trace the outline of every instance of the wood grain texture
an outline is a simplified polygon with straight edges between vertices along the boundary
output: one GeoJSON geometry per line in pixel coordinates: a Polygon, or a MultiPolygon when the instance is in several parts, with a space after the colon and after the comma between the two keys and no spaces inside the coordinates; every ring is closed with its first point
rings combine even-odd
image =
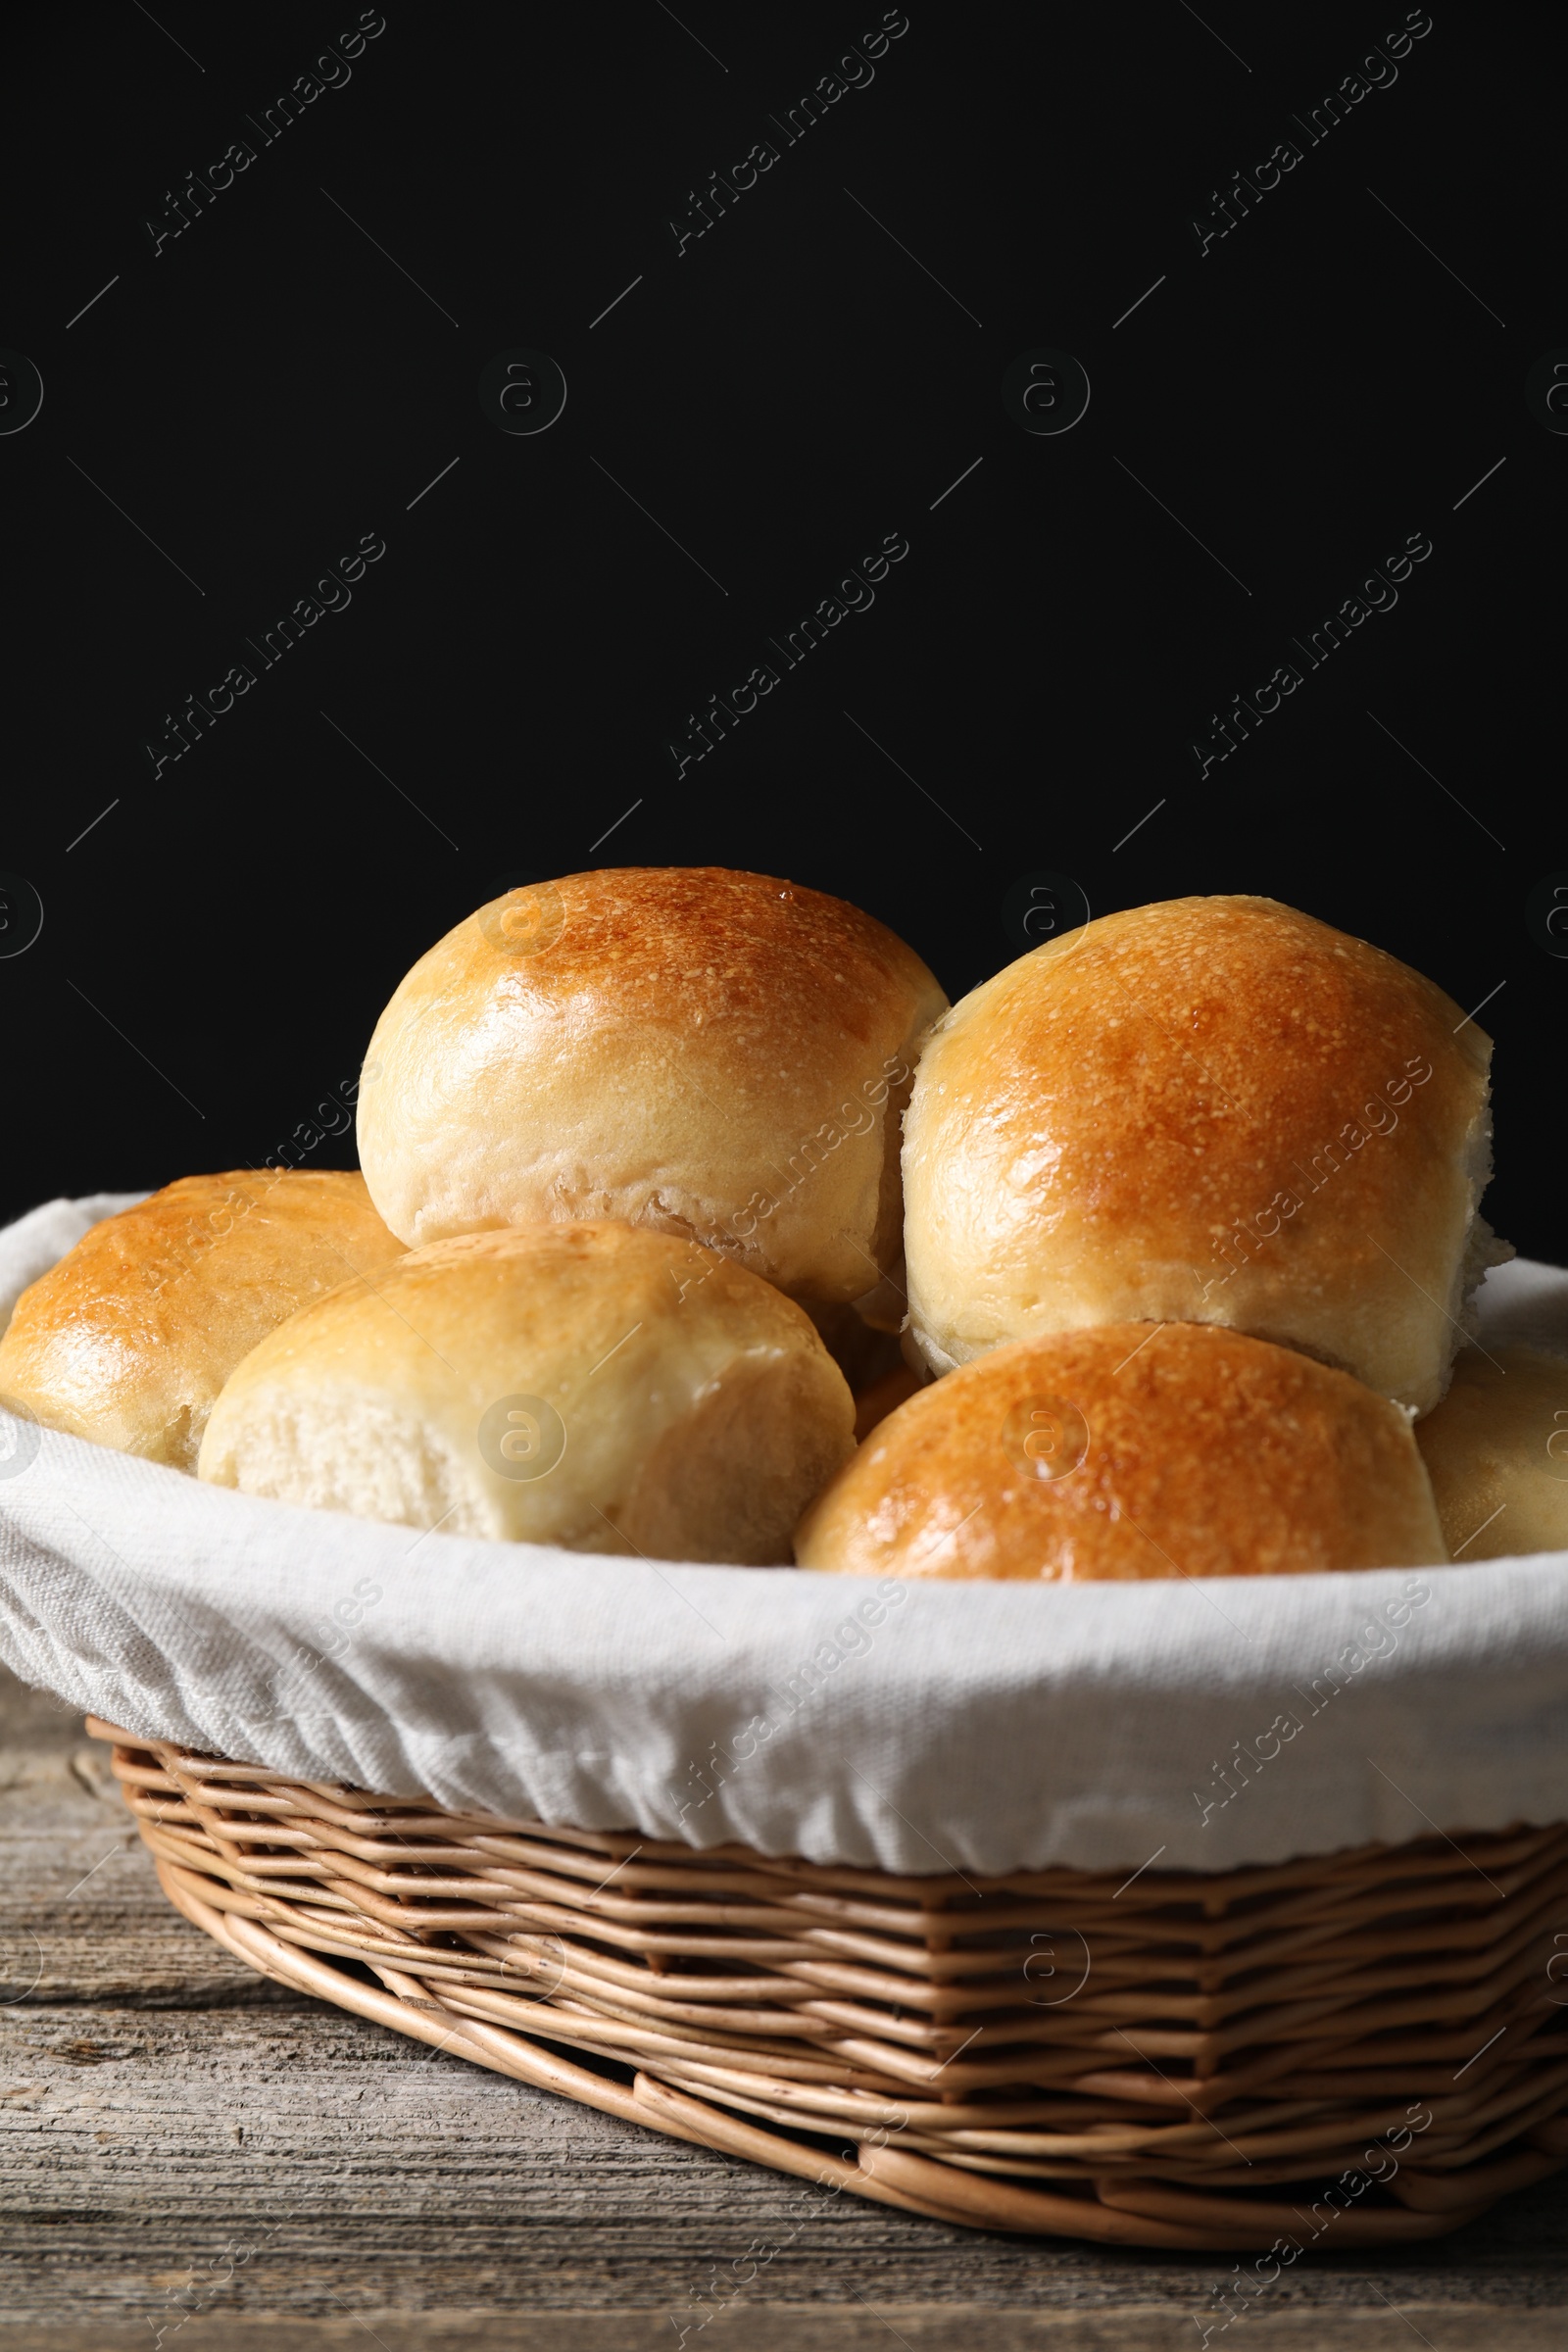
{"type": "MultiPolygon", "coordinates": [[[[1231,2264],[1224,2256],[1161,2257],[952,2230],[646,2132],[496,2077],[253,1978],[169,1909],[96,1748],[74,1717],[11,1684],[0,1694],[0,2352],[100,2352],[130,2343],[192,2351],[381,2343],[391,2351],[629,2352],[685,2341],[689,2352],[886,2346],[900,2336],[917,2352],[1048,2346],[1054,2352],[1154,2352],[1194,2343],[1231,2264]]],[[[1556,2180],[1521,2195],[1440,2246],[1303,2259],[1216,2343],[1276,2341],[1290,2352],[1375,2352],[1426,2338],[1434,2347],[1557,2347],[1568,2329],[1568,2190],[1556,2180]]]]}
{"type": "MultiPolygon", "coordinates": [[[[913,2352],[1184,2352],[1199,2340],[1188,2317],[1155,2305],[1123,2306],[1107,2313],[1009,2310],[992,2304],[906,2305],[883,2303],[751,2305],[719,2331],[687,2342],[729,2352],[883,2352],[898,2341],[913,2352]]],[[[366,2306],[363,2315],[321,2321],[221,2317],[195,2320],[163,2342],[183,2352],[367,2352],[375,2344],[387,2352],[664,2352],[676,2342],[664,2312],[628,2309],[498,2316],[479,2313],[411,2314],[366,2306]]],[[[1322,2315],[1297,2310],[1254,2322],[1250,2335],[1211,2339],[1216,2344],[1245,2342],[1259,2352],[1409,2352],[1423,2340],[1433,2352],[1560,2352],[1564,2330],[1560,2310],[1497,2313],[1488,2305],[1406,2306],[1322,2315]]],[[[157,2337],[140,2320],[0,2326],[0,2344],[12,2352],[145,2352],[157,2337]]]]}

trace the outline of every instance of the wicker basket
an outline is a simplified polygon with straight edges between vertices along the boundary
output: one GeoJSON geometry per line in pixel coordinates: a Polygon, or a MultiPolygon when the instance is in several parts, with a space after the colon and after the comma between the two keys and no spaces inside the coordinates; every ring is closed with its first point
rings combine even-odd
{"type": "Polygon", "coordinates": [[[466,1814],[216,1760],[96,1724],[172,1902],[260,1972],[497,2071],[661,2131],[950,2223],[1142,2245],[1234,2250],[1438,2236],[1568,2162],[1568,2035],[1551,1959],[1568,1945],[1568,1826],[1417,1842],[1208,1876],[1145,1869],[1130,1878],[1061,1869],[985,1880],[887,1875],[466,1814]]]}

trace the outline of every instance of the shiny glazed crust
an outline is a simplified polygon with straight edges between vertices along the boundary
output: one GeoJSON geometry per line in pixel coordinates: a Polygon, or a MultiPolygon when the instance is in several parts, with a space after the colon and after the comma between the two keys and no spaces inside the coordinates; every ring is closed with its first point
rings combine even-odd
{"type": "Polygon", "coordinates": [[[372,1037],[358,1103],[360,1153],[372,1198],[390,1226],[412,1245],[533,1220],[616,1219],[705,1241],[802,1298],[848,1301],[871,1291],[896,1262],[900,1242],[899,1125],[920,1038],[947,1001],[922,961],[879,922],[842,901],[773,878],[715,868],[604,869],[511,893],[463,922],[416,962],[394,994],[372,1037]]]}
{"type": "Polygon", "coordinates": [[[887,1418],[806,1516],[795,1544],[801,1566],[870,1576],[1125,1580],[1274,1574],[1442,1562],[1446,1556],[1429,1483],[1404,1413],[1354,1380],[1294,1351],[1210,1326],[1133,1324],[1023,1343],[993,1352],[916,1394],[887,1418]]]}
{"type": "Polygon", "coordinates": [[[244,1170],[180,1179],[90,1230],[59,1263],[23,1294],[0,1346],[0,1393],[19,1399],[46,1426],[191,1472],[211,1406],[232,1369],[266,1334],[309,1301],[358,1272],[375,1280],[405,1250],[378,1218],[359,1173],[244,1170]]]}
{"type": "Polygon", "coordinates": [[[1498,1250],[1475,1211],[1490,1171],[1489,1041],[1441,990],[1388,955],[1270,900],[1217,896],[1169,902],[1107,916],[1018,960],[960,1002],[926,1044],[906,1124],[904,1174],[908,1289],[914,1335],[938,1371],[1024,1338],[1146,1317],[1217,1323],[1298,1346],[1421,1413],[1440,1400],[1474,1285],[1498,1250]]]}

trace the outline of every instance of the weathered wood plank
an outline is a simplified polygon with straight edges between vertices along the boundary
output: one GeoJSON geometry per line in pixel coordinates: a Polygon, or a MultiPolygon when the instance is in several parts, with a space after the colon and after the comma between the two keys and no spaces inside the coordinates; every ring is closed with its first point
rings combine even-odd
{"type": "MultiPolygon", "coordinates": [[[[1188,2319],[1151,2304],[1105,2314],[1010,2311],[974,2303],[914,2307],[883,2301],[875,2305],[753,2305],[705,2336],[686,2339],[692,2352],[885,2352],[895,2340],[915,2352],[1185,2352],[1199,2340],[1188,2319]]],[[[373,2342],[388,2352],[670,2352],[676,2341],[662,2311],[411,2314],[367,2306],[362,2314],[319,2321],[223,2316],[195,2319],[163,2340],[163,2352],[364,2352],[373,2342]]],[[[1256,2320],[1245,2341],[1263,2352],[1408,2352],[1418,2341],[1442,2352],[1560,2352],[1565,2330],[1560,2310],[1495,2312],[1487,2306],[1406,2307],[1339,2313],[1329,2322],[1310,2312],[1286,2311],[1256,2320]]],[[[9,2326],[0,2320],[0,2340],[9,2352],[144,2352],[157,2341],[141,2320],[9,2326]]]]}
{"type": "MultiPolygon", "coordinates": [[[[748,2306],[721,2329],[686,2341],[692,2352],[885,2352],[896,2341],[916,2352],[1185,2352],[1199,2341],[1188,2319],[1147,2304],[1101,2315],[1009,2311],[983,2304],[911,2307],[884,2301],[876,2305],[748,2306]]],[[[411,2314],[367,2306],[363,2314],[320,2321],[220,2317],[198,2319],[164,2339],[164,2352],[365,2352],[372,2342],[387,2352],[671,2352],[676,2341],[662,2311],[411,2314]]],[[[1563,2315],[1550,2309],[1498,2315],[1487,2307],[1405,2306],[1400,2314],[1384,2309],[1336,2315],[1330,2324],[1310,2312],[1288,2312],[1254,2321],[1247,2342],[1262,2352],[1405,2352],[1422,2340],[1435,2352],[1561,2352],[1563,2315]]],[[[9,2326],[0,2320],[0,2342],[11,2352],[146,2352],[157,2341],[141,2320],[9,2326]]]]}
{"type": "MultiPolygon", "coordinates": [[[[730,2339],[757,2348],[888,2344],[890,2327],[918,2352],[1045,2344],[1059,2352],[1153,2352],[1192,2342],[1229,2265],[1221,2256],[1151,2256],[952,2230],[674,2142],[512,2082],[254,1979],[168,1908],[93,1744],[73,1718],[13,1689],[0,1691],[0,1931],[37,1936],[38,1981],[0,2014],[0,2352],[74,2352],[162,2339],[185,2352],[231,2345],[413,2345],[619,2352],[685,2339],[694,2352],[730,2339]]],[[[1435,2347],[1558,2345],[1568,2330],[1568,2189],[1550,2180],[1441,2246],[1302,2262],[1250,2315],[1250,2337],[1306,2352],[1347,2342],[1360,2352],[1413,2340],[1403,2312],[1435,2347]]]]}
{"type": "Polygon", "coordinates": [[[85,1738],[81,1718],[20,1687],[0,1671],[0,2002],[18,2000],[216,2005],[272,2003],[280,1992],[173,1914],[148,1870],[140,1840],[110,1771],[106,1747],[85,1738]]]}

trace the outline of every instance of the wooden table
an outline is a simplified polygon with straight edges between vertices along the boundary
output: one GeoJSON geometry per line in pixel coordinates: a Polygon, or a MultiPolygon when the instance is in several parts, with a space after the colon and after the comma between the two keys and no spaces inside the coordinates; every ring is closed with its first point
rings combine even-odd
{"type": "MultiPolygon", "coordinates": [[[[890,2346],[920,2352],[1158,2352],[1198,2346],[1229,2259],[1143,2254],[951,2230],[644,2132],[428,2050],[252,1976],[169,1909],[98,1747],[72,1714],[0,1676],[0,2352],[107,2352],[119,2346],[189,2352],[382,2345],[386,2352],[641,2352],[642,2346],[713,2352],[890,2346]]],[[[1436,2246],[1304,2259],[1212,2345],[1301,2352],[1568,2346],[1568,2174],[1436,2246]]]]}

